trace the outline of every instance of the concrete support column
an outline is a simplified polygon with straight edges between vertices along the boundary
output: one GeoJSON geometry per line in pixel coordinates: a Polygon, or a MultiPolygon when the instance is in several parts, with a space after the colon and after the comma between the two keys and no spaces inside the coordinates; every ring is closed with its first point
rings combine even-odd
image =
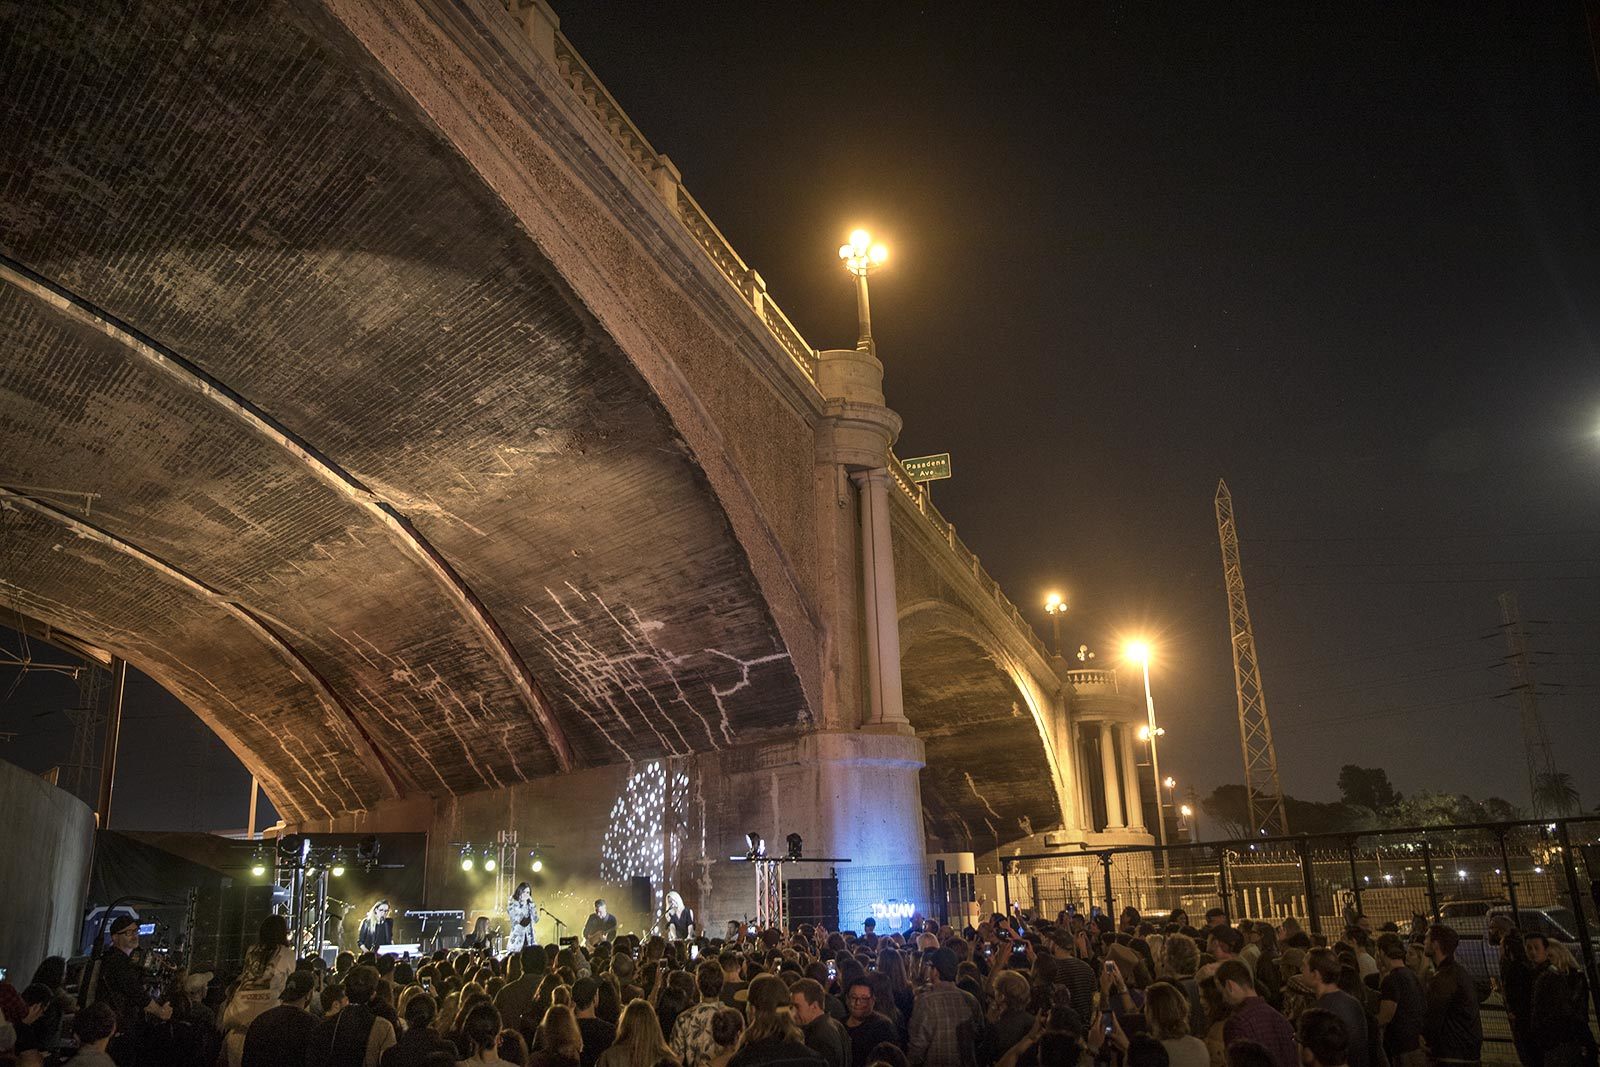
{"type": "Polygon", "coordinates": [[[1092,791],[1092,783],[1088,755],[1088,744],[1081,732],[1074,727],[1075,760],[1074,762],[1077,773],[1076,784],[1082,812],[1082,827],[1087,832],[1096,832],[1099,828],[1095,819],[1092,791]]]}
{"type": "Polygon", "coordinates": [[[867,726],[909,726],[903,706],[897,601],[890,529],[889,473],[883,468],[853,472],[852,477],[860,496],[863,618],[865,632],[869,697],[867,726]]]}
{"type": "Polygon", "coordinates": [[[1099,725],[1099,748],[1107,821],[1106,830],[1124,829],[1122,800],[1118,780],[1117,762],[1118,758],[1112,723],[1103,720],[1099,725]]]}
{"type": "Polygon", "coordinates": [[[1122,761],[1127,811],[1127,826],[1132,830],[1141,832],[1145,830],[1143,817],[1142,796],[1138,768],[1134,751],[1136,740],[1133,726],[1125,724],[1120,729],[1122,744],[1122,761]]]}

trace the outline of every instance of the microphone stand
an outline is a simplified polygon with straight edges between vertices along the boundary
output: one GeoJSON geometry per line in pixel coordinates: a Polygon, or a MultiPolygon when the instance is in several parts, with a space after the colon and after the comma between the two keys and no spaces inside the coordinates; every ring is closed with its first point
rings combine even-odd
{"type": "Polygon", "coordinates": [[[542,906],[536,905],[537,911],[552,919],[556,926],[556,943],[559,944],[562,936],[562,931],[566,925],[555,915],[542,906]]]}

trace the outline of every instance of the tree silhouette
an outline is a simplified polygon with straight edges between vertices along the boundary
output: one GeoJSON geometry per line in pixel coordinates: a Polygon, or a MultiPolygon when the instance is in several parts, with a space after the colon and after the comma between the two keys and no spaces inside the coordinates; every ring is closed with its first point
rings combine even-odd
{"type": "Polygon", "coordinates": [[[1541,816],[1564,816],[1579,807],[1579,794],[1571,775],[1564,772],[1553,771],[1537,773],[1533,790],[1533,801],[1537,814],[1541,816]]]}
{"type": "Polygon", "coordinates": [[[1337,781],[1343,803],[1350,806],[1359,807],[1381,814],[1392,808],[1401,801],[1402,795],[1394,789],[1384,768],[1365,768],[1350,763],[1341,767],[1337,781]]]}

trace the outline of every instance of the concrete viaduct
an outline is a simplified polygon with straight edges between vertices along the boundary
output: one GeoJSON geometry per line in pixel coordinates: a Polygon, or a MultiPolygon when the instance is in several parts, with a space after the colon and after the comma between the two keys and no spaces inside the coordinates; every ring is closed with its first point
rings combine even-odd
{"type": "MultiPolygon", "coordinates": [[[[841,902],[847,919],[880,894],[916,899],[923,855],[1146,840],[1132,732],[1142,709],[1107,671],[1071,671],[1054,658],[890,454],[900,420],[886,405],[876,354],[811,346],[534,0],[174,0],[162,4],[9,4],[0,70],[0,601],[20,624],[52,628],[125,658],[182,698],[241,757],[292,828],[430,831],[433,841],[487,840],[505,826],[603,884],[641,873],[688,889],[711,918],[749,910],[750,879],[719,861],[744,851],[744,831],[803,834],[809,852],[853,857],[841,902]]],[[[437,907],[456,890],[445,849],[431,850],[429,891],[437,907]]]]}

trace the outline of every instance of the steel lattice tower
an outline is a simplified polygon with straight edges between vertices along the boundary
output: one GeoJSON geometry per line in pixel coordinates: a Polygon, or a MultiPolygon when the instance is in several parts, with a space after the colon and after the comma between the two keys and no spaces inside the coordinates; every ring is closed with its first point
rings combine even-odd
{"type": "Polygon", "coordinates": [[[1518,693],[1519,698],[1531,805],[1535,816],[1566,815],[1566,811],[1546,812],[1540,801],[1540,783],[1542,779],[1554,779],[1556,768],[1551,745],[1543,725],[1538,705],[1538,694],[1531,667],[1526,635],[1520,617],[1516,593],[1507,591],[1498,597],[1502,612],[1502,627],[1506,633],[1509,655],[1505,658],[1510,665],[1513,679],[1512,689],[1518,693]]]}
{"type": "Polygon", "coordinates": [[[1215,504],[1229,609],[1231,642],[1236,680],[1238,712],[1250,823],[1253,833],[1272,836],[1288,834],[1288,825],[1243,579],[1236,526],[1231,495],[1224,481],[1219,480],[1215,504]]]}

